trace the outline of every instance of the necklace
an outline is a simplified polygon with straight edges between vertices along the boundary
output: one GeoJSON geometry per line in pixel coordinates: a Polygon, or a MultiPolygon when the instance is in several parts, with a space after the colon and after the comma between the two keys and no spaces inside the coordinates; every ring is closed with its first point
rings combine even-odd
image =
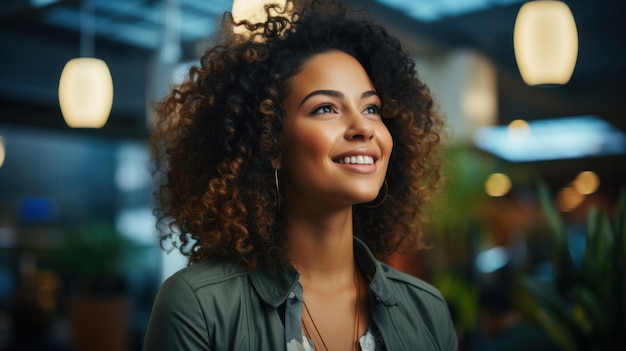
{"type": "MultiPolygon", "coordinates": [[[[360,348],[359,338],[360,306],[361,297],[360,276],[358,269],[355,263],[355,272],[354,276],[355,284],[357,290],[355,306],[354,338],[354,343],[353,350],[359,350],[360,348]]],[[[323,346],[325,351],[328,351],[328,348],[308,308],[306,303],[303,298],[303,303],[306,312],[308,316],[312,323],[316,333],[323,346]]],[[[303,319],[302,323],[306,336],[311,340],[311,336],[309,332],[303,319]]]]}

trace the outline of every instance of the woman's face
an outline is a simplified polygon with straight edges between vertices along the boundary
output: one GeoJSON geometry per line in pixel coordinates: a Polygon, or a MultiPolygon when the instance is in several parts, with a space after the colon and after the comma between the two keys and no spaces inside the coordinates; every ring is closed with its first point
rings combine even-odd
{"type": "Polygon", "coordinates": [[[393,143],[391,135],[381,119],[380,100],[366,72],[357,60],[344,52],[332,51],[314,56],[304,63],[301,71],[291,79],[292,90],[283,103],[286,113],[283,129],[284,147],[281,162],[281,184],[290,205],[320,206],[327,208],[368,202],[375,199],[384,180],[393,143]]]}

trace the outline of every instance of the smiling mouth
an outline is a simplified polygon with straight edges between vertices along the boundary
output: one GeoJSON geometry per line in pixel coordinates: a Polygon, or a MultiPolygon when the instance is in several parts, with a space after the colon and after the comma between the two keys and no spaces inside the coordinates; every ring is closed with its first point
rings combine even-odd
{"type": "Polygon", "coordinates": [[[374,158],[370,156],[364,155],[359,155],[357,156],[348,156],[334,160],[335,163],[344,164],[374,164],[374,158]]]}

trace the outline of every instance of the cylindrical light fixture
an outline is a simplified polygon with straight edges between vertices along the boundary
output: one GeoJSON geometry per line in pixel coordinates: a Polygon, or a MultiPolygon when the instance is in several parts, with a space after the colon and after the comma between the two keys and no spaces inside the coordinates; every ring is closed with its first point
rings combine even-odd
{"type": "Polygon", "coordinates": [[[113,84],[110,72],[105,62],[99,59],[83,57],[73,59],[67,62],[62,72],[59,84],[59,101],[62,113],[67,124],[73,128],[101,128],[106,122],[111,110],[113,99],[113,84]]]}
{"type": "Polygon", "coordinates": [[[5,159],[6,154],[5,143],[4,145],[4,140],[0,135],[0,166],[1,168],[3,164],[5,159]]]}
{"type": "Polygon", "coordinates": [[[93,57],[93,37],[94,33],[93,0],[82,0],[80,25],[81,43],[80,47],[81,57],[69,60],[64,67],[60,78],[58,91],[60,108],[67,125],[73,128],[101,128],[106,123],[112,107],[113,97],[113,82],[108,66],[104,61],[93,57]]]}
{"type": "MultiPolygon", "coordinates": [[[[260,23],[266,21],[267,17],[264,7],[267,4],[277,4],[281,6],[285,5],[285,0],[233,0],[232,12],[233,18],[236,22],[247,20],[252,23],[260,23]]],[[[243,28],[236,26],[233,29],[235,33],[241,34],[246,31],[243,28]]]]}
{"type": "Polygon", "coordinates": [[[549,0],[538,0],[525,3],[520,9],[515,22],[514,33],[514,48],[517,64],[523,79],[528,85],[565,85],[570,79],[576,64],[578,51],[578,35],[575,20],[568,6],[561,1],[549,0]]]}

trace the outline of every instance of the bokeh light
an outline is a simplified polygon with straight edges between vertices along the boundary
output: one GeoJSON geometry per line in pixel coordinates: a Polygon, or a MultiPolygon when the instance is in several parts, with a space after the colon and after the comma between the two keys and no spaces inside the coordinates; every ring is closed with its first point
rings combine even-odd
{"type": "Polygon", "coordinates": [[[509,123],[507,130],[508,134],[513,141],[523,141],[529,138],[530,132],[530,128],[529,123],[521,119],[517,119],[509,123]]]}
{"type": "Polygon", "coordinates": [[[588,195],[594,193],[598,189],[600,182],[598,175],[592,171],[584,171],[579,173],[573,182],[573,186],[578,193],[584,195],[588,195]]]}
{"type": "Polygon", "coordinates": [[[584,200],[585,196],[581,194],[572,186],[568,186],[561,189],[557,195],[557,205],[559,209],[563,212],[570,212],[581,204],[584,200]]]}
{"type": "Polygon", "coordinates": [[[506,195],[510,190],[512,186],[511,180],[506,174],[500,173],[494,173],[490,175],[485,183],[485,190],[488,195],[494,197],[500,197],[506,195]]]}

